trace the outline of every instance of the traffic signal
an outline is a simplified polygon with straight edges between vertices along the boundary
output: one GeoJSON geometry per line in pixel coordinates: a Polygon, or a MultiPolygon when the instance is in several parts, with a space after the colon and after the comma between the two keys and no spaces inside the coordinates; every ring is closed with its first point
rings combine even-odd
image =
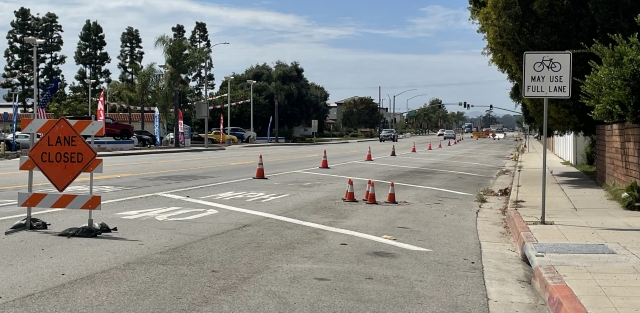
{"type": "Polygon", "coordinates": [[[470,110],[471,105],[469,105],[471,104],[467,105],[467,110],[470,110]]]}
{"type": "Polygon", "coordinates": [[[490,104],[490,110],[493,110],[493,106],[494,105],[490,104]]]}
{"type": "Polygon", "coordinates": [[[466,101],[463,103],[463,107],[466,108],[467,108],[467,102],[466,101]]]}
{"type": "Polygon", "coordinates": [[[407,121],[409,120],[405,118],[405,123],[408,124],[409,122],[407,121]]]}

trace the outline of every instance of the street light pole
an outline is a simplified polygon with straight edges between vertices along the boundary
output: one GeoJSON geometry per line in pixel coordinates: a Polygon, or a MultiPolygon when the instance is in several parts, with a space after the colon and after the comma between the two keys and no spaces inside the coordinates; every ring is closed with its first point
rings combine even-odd
{"type": "Polygon", "coordinates": [[[250,123],[251,129],[250,127],[251,132],[254,132],[253,114],[253,84],[257,82],[253,80],[247,80],[248,83],[250,83],[251,93],[251,125],[250,123]]]}
{"type": "Polygon", "coordinates": [[[414,91],[418,89],[410,89],[402,92],[393,96],[393,117],[394,121],[393,126],[395,127],[393,127],[395,130],[397,126],[395,121],[396,117],[395,112],[395,100],[396,96],[398,96],[404,93],[410,91],[414,91]]]}
{"type": "MultiPolygon", "coordinates": [[[[205,148],[208,148],[209,144],[208,135],[209,131],[208,126],[209,115],[209,111],[208,100],[209,102],[208,93],[208,68],[209,62],[211,58],[211,63],[212,61],[212,57],[210,57],[210,59],[209,59],[205,60],[204,73],[204,101],[206,104],[207,116],[205,119],[205,148]]],[[[227,42],[221,42],[223,43],[218,43],[211,46],[211,49],[216,46],[219,45],[223,45],[230,44],[227,42]]],[[[222,138],[222,130],[220,130],[221,132],[220,138],[222,138]]],[[[211,52],[212,55],[212,49],[210,52],[211,52]]]]}
{"type": "MultiPolygon", "coordinates": [[[[230,113],[231,109],[230,94],[231,94],[230,87],[230,81],[235,78],[232,76],[225,76],[226,81],[227,79],[228,85],[227,95],[228,97],[228,122],[227,127],[229,130],[229,134],[227,135],[227,139],[226,141],[228,145],[230,145],[232,141],[230,137],[231,124],[230,123],[230,113]]],[[[223,130],[222,128],[221,131],[221,135],[222,137],[223,130]]]]}
{"type": "MultiPolygon", "coordinates": [[[[44,40],[33,37],[24,38],[25,43],[30,43],[33,47],[33,75],[34,93],[33,114],[33,118],[36,119],[38,118],[37,113],[38,95],[37,80],[38,82],[37,48],[39,44],[44,44],[44,40]]],[[[29,193],[33,192],[33,170],[29,170],[28,175],[28,191],[29,193]]],[[[26,229],[31,229],[31,223],[32,207],[27,207],[26,229]]],[[[30,142],[29,150],[33,149],[36,134],[30,134],[29,142],[30,142]]]]}

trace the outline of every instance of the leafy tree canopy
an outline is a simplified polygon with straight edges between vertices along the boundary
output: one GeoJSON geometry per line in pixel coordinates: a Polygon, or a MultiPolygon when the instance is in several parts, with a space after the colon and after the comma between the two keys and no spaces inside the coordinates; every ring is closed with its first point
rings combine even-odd
{"type": "MultiPolygon", "coordinates": [[[[629,37],[637,28],[632,19],[640,12],[640,1],[630,0],[611,1],[607,0],[558,1],[552,0],[469,0],[472,21],[478,25],[478,32],[483,34],[487,44],[483,52],[508,78],[513,84],[510,94],[513,101],[522,105],[523,116],[528,124],[542,125],[543,103],[542,99],[524,99],[521,94],[523,53],[527,51],[562,51],[582,49],[584,44],[591,43],[596,40],[605,44],[612,42],[608,34],[617,33],[629,37]]],[[[588,135],[595,133],[595,121],[590,115],[590,108],[580,101],[579,93],[582,80],[592,71],[589,61],[594,60],[598,57],[591,53],[575,53],[573,59],[573,77],[578,79],[573,85],[572,98],[565,100],[549,100],[549,119],[548,124],[551,130],[564,131],[581,131],[588,135]]]]}
{"type": "MultiPolygon", "coordinates": [[[[640,123],[640,43],[637,32],[626,39],[621,35],[611,35],[614,43],[607,45],[597,42],[588,50],[600,57],[601,63],[593,61],[589,62],[593,68],[592,74],[587,75],[581,87],[582,93],[582,101],[594,109],[592,115],[595,119],[607,122],[619,122],[640,123]]],[[[636,20],[640,25],[640,14],[636,20]]]]}
{"type": "Polygon", "coordinates": [[[341,118],[343,126],[357,129],[360,128],[373,128],[377,127],[383,115],[379,111],[378,104],[370,97],[357,97],[346,101],[343,105],[341,118]]]}

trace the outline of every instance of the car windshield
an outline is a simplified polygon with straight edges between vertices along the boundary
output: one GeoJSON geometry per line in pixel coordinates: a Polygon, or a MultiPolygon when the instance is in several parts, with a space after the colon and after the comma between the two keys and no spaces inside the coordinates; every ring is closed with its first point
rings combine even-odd
{"type": "Polygon", "coordinates": [[[449,130],[445,131],[445,133],[449,134],[454,133],[452,130],[449,130]]]}
{"type": "Polygon", "coordinates": [[[382,133],[391,133],[395,130],[391,129],[384,129],[383,128],[382,133]]]}
{"type": "Polygon", "coordinates": [[[445,130],[444,129],[440,129],[439,132],[445,132],[445,130]]]}

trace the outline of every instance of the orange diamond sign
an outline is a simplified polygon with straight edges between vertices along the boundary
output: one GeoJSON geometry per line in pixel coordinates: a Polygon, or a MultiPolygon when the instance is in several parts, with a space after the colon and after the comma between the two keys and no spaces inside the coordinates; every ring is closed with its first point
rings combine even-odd
{"type": "Polygon", "coordinates": [[[98,155],[95,151],[72,126],[66,119],[61,118],[50,129],[33,147],[28,154],[29,157],[59,192],[63,192],[98,155]]]}

